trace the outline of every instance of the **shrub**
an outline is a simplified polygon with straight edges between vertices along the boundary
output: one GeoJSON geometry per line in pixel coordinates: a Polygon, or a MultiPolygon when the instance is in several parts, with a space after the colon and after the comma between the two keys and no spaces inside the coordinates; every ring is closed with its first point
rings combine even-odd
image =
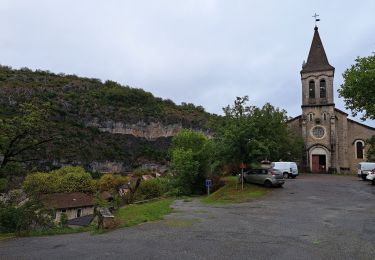
{"type": "Polygon", "coordinates": [[[26,193],[35,195],[40,194],[46,193],[67,192],[92,192],[94,189],[94,181],[89,173],[88,173],[81,167],[74,167],[68,166],[48,173],[42,172],[33,173],[26,176],[23,186],[26,193]]]}
{"type": "Polygon", "coordinates": [[[169,179],[165,178],[157,178],[153,179],[141,182],[141,184],[138,189],[136,194],[136,198],[139,199],[149,199],[156,198],[161,196],[167,192],[170,184],[169,183],[169,179]]]}
{"type": "Polygon", "coordinates": [[[128,183],[128,178],[124,176],[112,174],[105,174],[101,176],[101,177],[98,181],[98,187],[100,191],[117,191],[118,188],[122,185],[128,183]]]}
{"type": "Polygon", "coordinates": [[[175,184],[179,191],[180,195],[190,195],[193,191],[193,187],[195,183],[195,179],[199,176],[199,162],[194,159],[193,153],[191,149],[187,150],[182,149],[178,148],[173,150],[172,155],[172,167],[175,173],[175,184]]]}
{"type": "Polygon", "coordinates": [[[63,227],[66,227],[68,223],[68,217],[66,213],[61,213],[60,221],[60,225],[63,227]]]}
{"type": "Polygon", "coordinates": [[[28,233],[29,231],[38,227],[51,226],[52,224],[50,219],[40,204],[33,200],[30,200],[20,206],[15,206],[11,204],[0,204],[0,232],[16,232],[17,235],[21,235],[23,232],[28,233]]]}
{"type": "Polygon", "coordinates": [[[8,180],[5,178],[0,178],[0,192],[2,192],[6,190],[7,190],[8,184],[8,180]]]}

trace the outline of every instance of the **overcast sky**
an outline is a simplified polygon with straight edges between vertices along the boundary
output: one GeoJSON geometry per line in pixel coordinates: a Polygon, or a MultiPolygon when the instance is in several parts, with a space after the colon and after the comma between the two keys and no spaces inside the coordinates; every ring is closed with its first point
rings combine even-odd
{"type": "MultiPolygon", "coordinates": [[[[122,84],[145,89],[160,97],[171,99],[177,103],[188,102],[204,106],[208,112],[221,114],[221,108],[232,103],[236,96],[248,95],[252,105],[261,106],[267,102],[287,110],[290,117],[301,114],[301,91],[300,72],[302,63],[307,57],[313,35],[314,21],[312,15],[316,12],[320,15],[319,30],[330,64],[336,68],[335,79],[336,107],[344,111],[344,104],[337,96],[337,89],[342,82],[342,72],[352,64],[357,56],[369,56],[375,49],[375,0],[352,1],[334,0],[329,1],[273,0],[133,0],[0,0],[0,64],[17,68],[24,67],[97,78],[104,80],[111,79],[122,84]]],[[[375,121],[365,121],[367,125],[375,126],[375,121]]]]}

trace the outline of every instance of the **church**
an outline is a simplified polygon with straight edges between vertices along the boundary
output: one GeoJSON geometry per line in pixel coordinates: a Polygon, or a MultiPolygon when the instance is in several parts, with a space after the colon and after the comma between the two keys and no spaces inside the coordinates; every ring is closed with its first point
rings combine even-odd
{"type": "Polygon", "coordinates": [[[307,61],[303,63],[302,68],[300,72],[302,85],[302,114],[288,121],[288,126],[296,133],[303,138],[304,144],[303,158],[300,165],[303,170],[315,173],[332,173],[336,172],[341,173],[356,173],[358,162],[367,161],[365,141],[375,134],[375,128],[363,124],[355,121],[348,118],[348,114],[336,108],[334,101],[334,89],[333,85],[335,68],[329,64],[319,33],[317,25],[314,29],[314,34],[307,61]]]}

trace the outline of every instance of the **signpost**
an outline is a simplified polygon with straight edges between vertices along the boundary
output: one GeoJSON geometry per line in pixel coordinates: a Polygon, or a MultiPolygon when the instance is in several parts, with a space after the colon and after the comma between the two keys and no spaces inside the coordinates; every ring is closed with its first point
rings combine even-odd
{"type": "Polygon", "coordinates": [[[206,179],[205,185],[207,189],[207,195],[211,194],[210,193],[210,189],[212,186],[212,180],[208,179],[206,179]]]}
{"type": "Polygon", "coordinates": [[[242,191],[244,188],[244,168],[246,168],[246,164],[242,163],[240,164],[241,172],[241,179],[242,191]]]}

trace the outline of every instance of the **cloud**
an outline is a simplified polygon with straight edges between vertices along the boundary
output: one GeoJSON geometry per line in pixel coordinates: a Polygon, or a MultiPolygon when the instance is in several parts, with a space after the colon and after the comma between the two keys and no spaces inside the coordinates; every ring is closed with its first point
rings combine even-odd
{"type": "MultiPolygon", "coordinates": [[[[124,84],[142,88],[164,98],[168,98],[178,102],[190,102],[203,106],[210,112],[221,113],[221,108],[232,103],[236,96],[249,95],[252,104],[260,106],[268,102],[287,110],[290,116],[297,116],[301,111],[301,87],[299,71],[303,60],[307,58],[313,34],[313,12],[321,14],[320,32],[330,63],[336,67],[335,89],[341,84],[343,71],[352,64],[356,56],[370,55],[375,48],[375,21],[373,17],[375,2],[370,0],[359,3],[346,1],[295,1],[195,0],[176,1],[172,0],[135,1],[63,0],[54,1],[44,0],[3,0],[0,6],[0,22],[2,26],[0,37],[0,63],[16,67],[29,67],[117,81],[124,84]]],[[[337,108],[344,109],[343,102],[336,97],[337,108]]],[[[374,126],[374,122],[367,123],[374,126]]]]}

